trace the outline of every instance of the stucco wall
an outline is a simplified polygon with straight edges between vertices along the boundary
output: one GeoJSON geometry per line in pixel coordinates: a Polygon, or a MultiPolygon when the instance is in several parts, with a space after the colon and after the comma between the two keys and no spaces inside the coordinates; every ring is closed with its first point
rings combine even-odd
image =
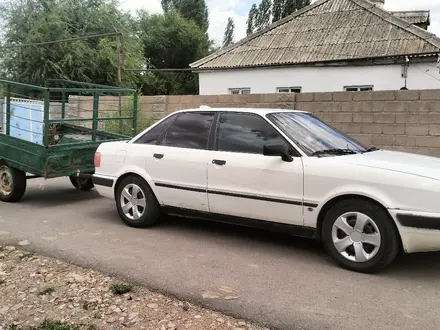
{"type": "MultiPolygon", "coordinates": [[[[382,65],[380,66],[336,67],[302,67],[280,68],[264,68],[203,72],[199,74],[200,95],[229,94],[229,88],[251,88],[251,93],[256,94],[275,93],[278,87],[302,87],[302,92],[335,92],[344,90],[344,86],[355,85],[373,85],[375,91],[386,90],[398,90],[405,85],[405,80],[402,76],[402,65],[382,65]]],[[[418,89],[431,89],[440,88],[440,70],[435,62],[427,63],[411,64],[408,69],[407,88],[411,90],[418,89]]]]}

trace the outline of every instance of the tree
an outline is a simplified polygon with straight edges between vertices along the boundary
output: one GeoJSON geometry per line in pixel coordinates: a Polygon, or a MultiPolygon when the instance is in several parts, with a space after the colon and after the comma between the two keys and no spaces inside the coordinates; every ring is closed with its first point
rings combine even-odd
{"type": "MultiPolygon", "coordinates": [[[[173,10],[166,13],[152,15],[144,11],[140,11],[138,29],[144,48],[144,56],[149,67],[159,69],[163,68],[170,69],[177,69],[188,68],[189,64],[208,55],[210,51],[211,43],[207,35],[194,21],[185,19],[179,12],[173,10]]],[[[198,86],[197,75],[191,72],[150,72],[145,75],[146,82],[143,89],[143,93],[147,95],[194,94],[198,93],[198,86]]]]}
{"type": "Polygon", "coordinates": [[[226,47],[234,43],[234,32],[235,26],[234,21],[232,17],[228,17],[228,22],[225,30],[223,42],[223,47],[226,47]]]}
{"type": "Polygon", "coordinates": [[[270,24],[271,20],[271,9],[272,5],[271,0],[262,0],[259,6],[258,5],[258,10],[256,15],[254,25],[255,23],[255,30],[258,31],[262,29],[263,29],[270,24]]]}
{"type": "Polygon", "coordinates": [[[206,4],[205,0],[162,0],[162,7],[165,13],[166,13],[173,9],[179,11],[185,19],[190,20],[194,20],[199,27],[205,32],[207,32],[209,25],[209,17],[208,8],[206,4]]]}
{"type": "Polygon", "coordinates": [[[273,4],[270,0],[262,0],[259,6],[255,4],[250,8],[247,24],[247,35],[251,34],[264,28],[270,24],[272,24],[290,15],[296,11],[301,9],[306,6],[310,5],[311,0],[273,0],[273,4]]]}
{"type": "MultiPolygon", "coordinates": [[[[78,40],[42,46],[13,48],[9,46],[23,44],[36,43],[73,38],[80,36],[120,31],[122,35],[125,66],[131,68],[138,68],[142,63],[142,45],[139,39],[133,34],[133,22],[130,15],[119,10],[117,1],[111,0],[71,0],[67,1],[51,0],[12,0],[0,8],[0,18],[4,23],[2,51],[0,54],[2,66],[0,74],[12,80],[39,85],[43,85],[46,79],[66,79],[97,83],[114,85],[118,84],[116,62],[116,42],[115,37],[110,37],[78,40]]],[[[123,76],[123,85],[133,87],[139,83],[140,75],[135,73],[126,72],[123,76]]]]}
{"type": "Polygon", "coordinates": [[[256,4],[253,4],[249,12],[247,22],[247,27],[246,34],[249,35],[253,33],[254,33],[255,20],[258,12],[258,9],[256,4]]]}
{"type": "Polygon", "coordinates": [[[296,11],[301,9],[306,6],[310,5],[311,1],[309,0],[284,0],[284,4],[281,18],[287,17],[296,11]]]}
{"type": "Polygon", "coordinates": [[[161,4],[162,8],[165,13],[172,9],[173,7],[173,0],[161,0],[161,4]]]}
{"type": "Polygon", "coordinates": [[[273,11],[272,23],[273,23],[281,19],[283,14],[285,0],[274,0],[273,2],[273,6],[272,13],[273,11]]]}

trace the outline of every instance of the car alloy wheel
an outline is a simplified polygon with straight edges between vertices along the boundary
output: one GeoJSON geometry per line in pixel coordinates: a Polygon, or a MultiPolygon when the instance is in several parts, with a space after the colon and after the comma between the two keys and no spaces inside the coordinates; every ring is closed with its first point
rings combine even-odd
{"type": "Polygon", "coordinates": [[[130,183],[123,188],[120,199],[120,203],[122,211],[127,218],[131,220],[137,220],[141,218],[145,212],[147,206],[145,194],[140,187],[136,184],[130,183]]]}
{"type": "Polygon", "coordinates": [[[375,257],[379,250],[381,245],[381,236],[380,231],[376,223],[371,218],[364,214],[359,212],[349,212],[340,216],[334,223],[332,229],[332,241],[337,251],[345,258],[353,262],[361,263],[370,260],[375,257]]]}

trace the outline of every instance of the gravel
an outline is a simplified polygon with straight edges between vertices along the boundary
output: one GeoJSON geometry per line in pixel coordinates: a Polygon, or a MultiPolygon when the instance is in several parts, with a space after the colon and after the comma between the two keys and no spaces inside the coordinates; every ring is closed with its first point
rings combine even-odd
{"type": "MultiPolygon", "coordinates": [[[[136,286],[95,271],[79,267],[57,260],[36,255],[11,246],[0,247],[0,329],[8,329],[12,326],[18,329],[41,325],[44,320],[52,320],[70,324],[94,326],[98,329],[120,330],[125,329],[144,329],[167,330],[184,329],[199,330],[203,329],[264,330],[268,329],[234,318],[192,304],[188,302],[169,297],[140,286],[136,286]]],[[[28,243],[23,241],[21,247],[28,243]]]]}

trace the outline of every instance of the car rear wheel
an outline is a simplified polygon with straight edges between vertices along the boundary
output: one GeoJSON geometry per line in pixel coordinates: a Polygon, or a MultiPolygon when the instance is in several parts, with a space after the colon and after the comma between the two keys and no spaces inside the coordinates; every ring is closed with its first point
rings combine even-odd
{"type": "Polygon", "coordinates": [[[160,215],[160,206],[153,192],[147,183],[141,178],[137,176],[130,176],[125,178],[117,185],[115,194],[118,213],[123,221],[129,226],[137,228],[145,228],[153,226],[159,221],[160,215]]]}
{"type": "Polygon", "coordinates": [[[13,168],[9,166],[4,163],[0,163],[0,200],[5,202],[14,203],[20,201],[25,193],[27,184],[26,177],[26,173],[17,169],[13,168]]]}
{"type": "Polygon", "coordinates": [[[395,227],[386,211],[379,206],[371,202],[363,200],[352,199],[340,202],[335,205],[329,210],[325,216],[322,228],[322,237],[325,248],[334,261],[343,268],[358,272],[367,273],[372,273],[377,272],[389,265],[395,258],[399,251],[399,236],[395,227]]]}

